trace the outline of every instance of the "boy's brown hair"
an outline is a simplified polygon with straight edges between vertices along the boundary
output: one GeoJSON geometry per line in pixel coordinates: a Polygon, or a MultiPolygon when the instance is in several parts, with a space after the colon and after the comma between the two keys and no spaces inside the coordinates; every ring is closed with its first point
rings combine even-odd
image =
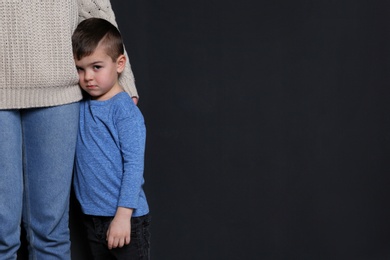
{"type": "Polygon", "coordinates": [[[74,32],[72,36],[72,46],[73,50],[74,58],[78,60],[90,55],[95,51],[96,47],[100,44],[104,47],[106,52],[111,58],[115,62],[120,55],[124,54],[124,50],[123,41],[121,35],[119,31],[116,27],[106,20],[98,18],[90,18],[81,22],[78,26],[74,32]]]}

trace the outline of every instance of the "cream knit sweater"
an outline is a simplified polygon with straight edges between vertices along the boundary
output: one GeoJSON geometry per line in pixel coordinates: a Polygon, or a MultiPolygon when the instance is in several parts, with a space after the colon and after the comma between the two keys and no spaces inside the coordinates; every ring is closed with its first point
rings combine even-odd
{"type": "MultiPolygon", "coordinates": [[[[114,14],[109,0],[55,0],[51,1],[45,0],[0,0],[0,109],[10,109],[54,106],[79,101],[82,97],[78,82],[78,76],[76,71],[72,53],[71,36],[79,22],[90,17],[97,17],[105,19],[116,25],[114,14]]],[[[138,96],[134,83],[134,79],[129,62],[125,70],[120,77],[120,84],[133,96],[138,96]]]]}

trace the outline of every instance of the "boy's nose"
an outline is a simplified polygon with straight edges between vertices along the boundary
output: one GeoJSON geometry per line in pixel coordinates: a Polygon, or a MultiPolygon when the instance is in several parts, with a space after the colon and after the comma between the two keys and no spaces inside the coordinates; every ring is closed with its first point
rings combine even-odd
{"type": "Polygon", "coordinates": [[[85,73],[84,77],[85,81],[90,81],[92,78],[92,74],[94,73],[87,71],[85,71],[85,73]]]}

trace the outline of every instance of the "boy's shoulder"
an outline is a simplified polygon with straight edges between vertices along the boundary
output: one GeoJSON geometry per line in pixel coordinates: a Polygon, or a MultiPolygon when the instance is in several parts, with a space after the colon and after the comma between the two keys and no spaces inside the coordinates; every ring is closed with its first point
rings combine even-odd
{"type": "Polygon", "coordinates": [[[121,92],[113,97],[112,99],[115,112],[118,116],[122,117],[131,116],[131,117],[136,116],[136,117],[141,116],[142,118],[142,114],[138,107],[135,104],[133,100],[127,92],[121,92]]]}
{"type": "Polygon", "coordinates": [[[113,97],[114,98],[118,98],[116,99],[123,100],[129,102],[133,100],[131,99],[130,95],[125,91],[121,91],[123,92],[120,92],[113,97]]]}
{"type": "Polygon", "coordinates": [[[136,107],[132,99],[128,93],[124,91],[117,94],[110,99],[111,102],[120,107],[122,107],[127,110],[128,108],[132,108],[136,107]]]}

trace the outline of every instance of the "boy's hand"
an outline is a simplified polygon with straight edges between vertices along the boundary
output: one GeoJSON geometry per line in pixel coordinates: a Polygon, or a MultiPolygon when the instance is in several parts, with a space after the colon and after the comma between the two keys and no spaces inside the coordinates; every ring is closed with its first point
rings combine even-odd
{"type": "Polygon", "coordinates": [[[131,218],[133,210],[128,208],[118,207],[116,214],[109,227],[106,234],[107,238],[108,248],[109,249],[120,247],[122,247],[126,244],[127,246],[130,242],[131,232],[131,218]]]}

